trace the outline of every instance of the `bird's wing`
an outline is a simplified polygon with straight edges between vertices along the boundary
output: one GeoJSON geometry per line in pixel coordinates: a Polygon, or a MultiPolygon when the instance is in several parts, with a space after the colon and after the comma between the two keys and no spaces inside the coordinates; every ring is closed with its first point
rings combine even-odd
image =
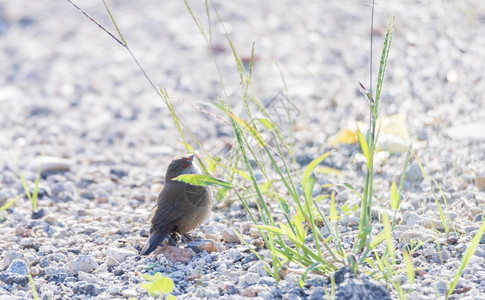
{"type": "MultiPolygon", "coordinates": [[[[186,187],[185,192],[186,197],[188,202],[193,206],[201,207],[202,203],[201,203],[205,198],[210,197],[210,194],[207,187],[201,186],[197,186],[188,184],[186,187]]],[[[210,205],[210,202],[207,203],[210,205]]]]}
{"type": "MultiPolygon", "coordinates": [[[[180,218],[195,207],[197,203],[194,203],[188,199],[186,189],[193,186],[180,182],[167,182],[159,195],[157,204],[153,209],[152,213],[149,218],[153,228],[158,228],[169,224],[180,218]]],[[[191,196],[192,199],[195,196],[191,196]]]]}

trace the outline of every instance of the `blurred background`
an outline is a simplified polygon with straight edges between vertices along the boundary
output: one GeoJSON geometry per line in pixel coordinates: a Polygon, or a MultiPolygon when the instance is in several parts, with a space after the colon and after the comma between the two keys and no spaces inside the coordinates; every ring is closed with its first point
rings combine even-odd
{"type": "MultiPolygon", "coordinates": [[[[369,89],[370,1],[212,1],[207,11],[204,1],[186,1],[212,45],[213,55],[183,1],[106,1],[127,43],[154,83],[167,90],[179,115],[214,154],[219,151],[232,133],[230,128],[212,116],[195,109],[193,105],[221,116],[211,103],[218,103],[219,95],[233,105],[235,112],[241,109],[240,79],[230,46],[225,35],[229,35],[239,56],[248,64],[254,42],[253,85],[265,106],[287,90],[294,108],[297,145],[313,153],[328,148],[328,139],[352,120],[367,121],[367,104],[358,87],[359,80],[369,89]]],[[[38,1],[27,3],[3,0],[0,4],[0,127],[1,166],[15,162],[22,166],[39,153],[72,159],[79,166],[94,160],[109,160],[143,166],[152,159],[160,167],[168,162],[173,154],[184,150],[165,105],[148,83],[125,49],[66,1],[38,1]]],[[[374,23],[373,79],[375,83],[386,25],[394,19],[395,28],[380,107],[383,116],[403,112],[412,137],[446,149],[449,139],[460,139],[461,134],[480,131],[473,126],[450,137],[446,131],[462,124],[480,126],[483,119],[485,24],[485,3],[481,1],[376,1],[374,23]]],[[[115,30],[101,0],[77,1],[80,7],[116,35],[115,30]]]]}

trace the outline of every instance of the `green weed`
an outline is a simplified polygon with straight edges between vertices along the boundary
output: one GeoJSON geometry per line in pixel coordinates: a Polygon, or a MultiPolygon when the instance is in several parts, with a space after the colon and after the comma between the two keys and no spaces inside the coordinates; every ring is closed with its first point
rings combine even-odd
{"type": "Polygon", "coordinates": [[[140,284],[147,292],[151,297],[158,298],[164,298],[164,296],[166,300],[175,300],[178,298],[171,294],[174,287],[174,283],[171,278],[166,276],[162,276],[159,271],[152,276],[146,274],[142,274],[143,278],[147,280],[148,282],[140,284]]]}

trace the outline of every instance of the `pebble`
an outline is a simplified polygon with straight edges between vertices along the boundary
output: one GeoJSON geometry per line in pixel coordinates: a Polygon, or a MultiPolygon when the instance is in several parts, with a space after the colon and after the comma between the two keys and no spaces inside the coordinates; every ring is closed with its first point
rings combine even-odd
{"type": "Polygon", "coordinates": [[[69,262],[69,273],[74,274],[72,275],[77,275],[79,271],[85,272],[89,273],[95,270],[98,266],[98,265],[92,256],[88,255],[78,255],[77,258],[69,262]]]}
{"type": "Polygon", "coordinates": [[[232,228],[227,228],[222,231],[221,237],[224,242],[229,243],[240,243],[240,240],[238,236],[232,228]]]}
{"type": "Polygon", "coordinates": [[[6,250],[8,251],[4,252],[3,263],[4,269],[8,268],[14,260],[23,258],[23,254],[21,252],[14,250],[6,250]]]}
{"type": "Polygon", "coordinates": [[[107,256],[104,263],[105,263],[107,267],[114,267],[119,265],[120,263],[119,261],[114,258],[110,256],[107,256]]]}
{"type": "Polygon", "coordinates": [[[192,249],[195,253],[199,253],[203,251],[206,251],[207,253],[220,252],[222,251],[222,246],[215,243],[214,241],[210,240],[195,240],[197,241],[192,241],[187,244],[187,248],[188,248],[192,249]]]}
{"type": "Polygon", "coordinates": [[[172,262],[180,262],[185,263],[191,260],[194,253],[194,251],[190,249],[187,249],[170,246],[164,246],[159,250],[166,258],[168,260],[172,262]]]}
{"type": "Polygon", "coordinates": [[[28,268],[26,264],[23,260],[19,259],[14,259],[6,271],[8,273],[23,275],[27,275],[28,271],[28,268]]]}
{"type": "Polygon", "coordinates": [[[256,273],[247,273],[241,276],[240,276],[239,280],[238,285],[240,285],[244,288],[248,286],[255,285],[260,277],[260,275],[256,273]]]}
{"type": "Polygon", "coordinates": [[[106,250],[106,255],[111,257],[117,261],[120,262],[124,261],[127,257],[137,255],[132,251],[131,251],[119,248],[113,248],[111,247],[106,250]]]}
{"type": "Polygon", "coordinates": [[[29,166],[29,169],[34,172],[39,172],[39,170],[42,172],[60,172],[69,170],[72,167],[73,163],[71,160],[59,157],[49,156],[45,155],[43,156],[39,156],[32,160],[29,166]]]}

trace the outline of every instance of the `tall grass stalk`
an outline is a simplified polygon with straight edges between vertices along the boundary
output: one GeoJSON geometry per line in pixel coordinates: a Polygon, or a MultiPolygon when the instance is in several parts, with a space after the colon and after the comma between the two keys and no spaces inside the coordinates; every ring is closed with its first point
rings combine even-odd
{"type": "Polygon", "coordinates": [[[384,45],[382,50],[377,82],[375,98],[361,83],[361,90],[367,98],[369,105],[369,133],[366,139],[359,133],[359,140],[363,154],[366,158],[367,173],[366,173],[361,207],[358,240],[358,252],[362,252],[366,246],[368,237],[370,233],[371,229],[370,225],[372,205],[373,191],[374,163],[374,157],[378,136],[377,126],[378,114],[378,110],[382,88],[390,47],[391,46],[394,24],[392,21],[387,27],[386,34],[384,40],[384,45]]]}

